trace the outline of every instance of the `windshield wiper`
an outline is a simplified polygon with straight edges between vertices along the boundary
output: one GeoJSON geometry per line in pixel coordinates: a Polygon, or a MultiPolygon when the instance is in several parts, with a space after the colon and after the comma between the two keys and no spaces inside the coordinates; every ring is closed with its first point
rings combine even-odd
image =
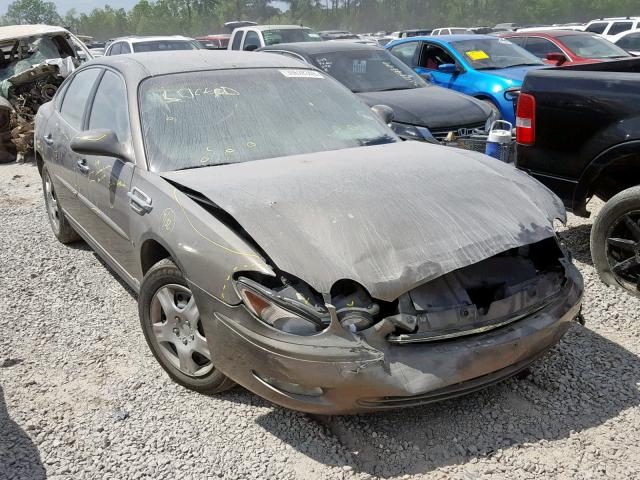
{"type": "Polygon", "coordinates": [[[391,143],[395,142],[393,138],[385,135],[385,136],[378,137],[373,139],[365,140],[358,140],[361,146],[370,146],[391,143]]]}
{"type": "Polygon", "coordinates": [[[379,89],[381,90],[376,90],[376,92],[397,91],[402,90],[415,88],[417,87],[389,87],[391,88],[379,89]]]}
{"type": "Polygon", "coordinates": [[[236,162],[222,162],[224,163],[206,164],[189,166],[181,168],[174,170],[175,171],[180,171],[192,169],[193,169],[216,166],[228,165],[236,162]]]}

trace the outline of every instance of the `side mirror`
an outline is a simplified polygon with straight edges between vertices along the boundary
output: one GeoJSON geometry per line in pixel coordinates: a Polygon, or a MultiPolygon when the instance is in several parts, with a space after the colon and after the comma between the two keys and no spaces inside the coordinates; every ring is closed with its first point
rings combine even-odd
{"type": "Polygon", "coordinates": [[[386,105],[375,105],[370,108],[385,124],[389,125],[394,119],[394,112],[392,108],[386,105]]]}
{"type": "Polygon", "coordinates": [[[257,45],[253,44],[252,44],[245,45],[244,50],[245,51],[254,51],[258,49],[260,47],[257,45]]]}
{"type": "Polygon", "coordinates": [[[114,157],[126,162],[132,161],[132,155],[129,147],[119,142],[116,134],[112,130],[104,129],[97,129],[83,132],[78,134],[71,139],[70,146],[71,150],[80,155],[92,155],[114,157]]]}
{"type": "Polygon", "coordinates": [[[556,62],[556,66],[560,66],[561,65],[567,61],[567,59],[565,55],[559,52],[553,52],[546,55],[546,59],[550,61],[556,62]]]}
{"type": "Polygon", "coordinates": [[[454,64],[442,64],[438,66],[438,71],[449,74],[454,74],[458,72],[458,67],[454,64]]]}

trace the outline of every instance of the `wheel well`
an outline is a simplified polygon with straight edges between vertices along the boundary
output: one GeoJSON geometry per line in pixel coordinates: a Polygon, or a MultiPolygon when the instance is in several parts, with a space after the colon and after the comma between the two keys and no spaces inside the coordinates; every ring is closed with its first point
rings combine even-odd
{"type": "Polygon", "coordinates": [[[609,164],[597,177],[591,186],[590,191],[590,195],[594,194],[606,201],[618,193],[634,186],[640,184],[640,154],[637,153],[624,156],[609,164]]]}
{"type": "Polygon", "coordinates": [[[171,254],[157,241],[150,239],[144,242],[141,248],[141,266],[142,274],[145,275],[150,268],[158,262],[166,258],[171,258],[171,254]]]}
{"type": "Polygon", "coordinates": [[[35,155],[37,167],[39,172],[40,176],[42,176],[43,162],[42,155],[41,157],[40,153],[36,152],[35,155]]]}

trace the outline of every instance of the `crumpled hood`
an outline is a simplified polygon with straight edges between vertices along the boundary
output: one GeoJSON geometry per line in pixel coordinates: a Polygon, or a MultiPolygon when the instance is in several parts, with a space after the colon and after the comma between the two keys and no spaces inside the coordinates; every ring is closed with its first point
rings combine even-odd
{"type": "Polygon", "coordinates": [[[534,179],[511,166],[477,153],[409,141],[381,145],[285,157],[228,165],[164,173],[166,179],[202,194],[233,216],[263,249],[277,267],[304,280],[319,292],[327,293],[338,279],[352,279],[362,284],[374,298],[390,301],[418,285],[451,271],[477,262],[511,248],[539,241],[554,235],[553,218],[565,219],[564,209],[559,199],[534,179]]]}
{"type": "Polygon", "coordinates": [[[428,87],[382,92],[366,92],[357,94],[367,105],[372,106],[382,104],[389,106],[394,110],[394,120],[398,122],[426,127],[433,129],[485,123],[491,112],[484,103],[469,96],[440,87],[434,86],[426,86],[428,87]]]}
{"type": "Polygon", "coordinates": [[[493,70],[486,71],[486,72],[494,75],[500,77],[515,81],[521,83],[524,81],[524,78],[529,71],[539,69],[547,67],[542,65],[540,66],[525,66],[508,68],[493,70]]]}

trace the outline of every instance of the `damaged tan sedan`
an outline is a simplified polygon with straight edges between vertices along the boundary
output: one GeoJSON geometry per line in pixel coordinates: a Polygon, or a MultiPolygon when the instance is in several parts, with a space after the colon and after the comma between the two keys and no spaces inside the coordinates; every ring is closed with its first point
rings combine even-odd
{"type": "Polygon", "coordinates": [[[53,101],[42,107],[36,121],[36,147],[51,227],[63,244],[82,238],[139,294],[140,322],[149,347],[160,364],[176,382],[199,392],[218,393],[237,383],[277,404],[302,411],[328,414],[361,412],[422,404],[470,392],[518,373],[559,341],[581,310],[582,279],[555,235],[553,221],[566,219],[560,200],[529,176],[484,155],[417,142],[403,142],[364,104],[327,75],[294,59],[269,54],[203,51],[126,55],[95,60],[78,69],[61,87],[53,101]]]}

